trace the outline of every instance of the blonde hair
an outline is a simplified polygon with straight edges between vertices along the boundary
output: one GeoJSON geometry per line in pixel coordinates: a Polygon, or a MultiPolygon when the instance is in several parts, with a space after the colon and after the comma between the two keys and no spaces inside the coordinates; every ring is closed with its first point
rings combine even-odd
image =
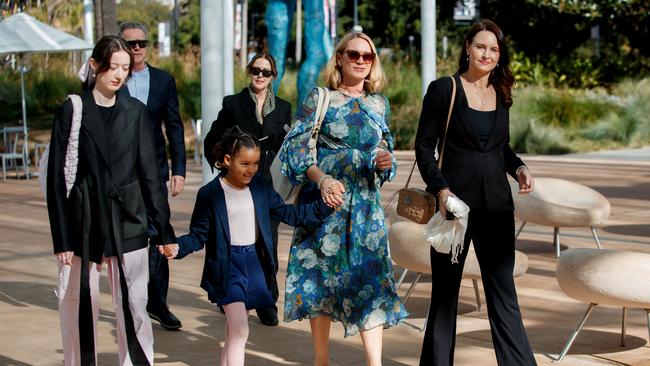
{"type": "Polygon", "coordinates": [[[343,53],[351,40],[358,38],[364,39],[370,45],[371,51],[376,55],[371,66],[370,71],[364,83],[364,90],[368,93],[377,93],[381,91],[385,84],[386,80],[375,45],[367,35],[361,32],[350,32],[343,37],[338,43],[336,47],[335,52],[330,59],[321,74],[321,77],[327,87],[331,89],[339,89],[342,79],[341,67],[337,63],[337,56],[343,53]]]}

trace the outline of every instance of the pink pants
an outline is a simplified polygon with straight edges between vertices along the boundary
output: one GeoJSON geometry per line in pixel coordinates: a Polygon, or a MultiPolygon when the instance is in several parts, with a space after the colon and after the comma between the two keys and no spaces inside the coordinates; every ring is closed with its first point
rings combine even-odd
{"type": "MultiPolygon", "coordinates": [[[[79,318],[81,257],[73,256],[72,265],[63,265],[59,263],[59,284],[55,292],[58,298],[60,322],[65,365],[80,365],[79,318]]],[[[122,256],[122,267],[129,291],[128,297],[129,307],[133,320],[137,340],[149,361],[153,366],[153,337],[151,321],[146,310],[147,299],[148,269],[148,248],[144,248],[127,253],[122,256]]],[[[120,365],[132,365],[129,355],[124,315],[117,257],[104,257],[101,264],[90,262],[89,267],[90,288],[94,329],[95,351],[95,361],[96,355],[97,324],[99,311],[99,282],[102,266],[107,264],[107,275],[112,294],[112,300],[117,320],[117,337],[120,365]]]]}

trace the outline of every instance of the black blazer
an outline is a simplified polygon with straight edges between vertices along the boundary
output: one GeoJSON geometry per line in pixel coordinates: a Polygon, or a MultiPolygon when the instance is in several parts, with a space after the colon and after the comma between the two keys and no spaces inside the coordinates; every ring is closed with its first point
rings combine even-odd
{"type": "Polygon", "coordinates": [[[108,127],[104,124],[91,91],[86,91],[81,95],[83,106],[81,126],[79,136],[79,157],[75,183],[67,199],[64,174],[64,164],[73,108],[69,100],[63,103],[56,111],[50,143],[47,180],[47,204],[53,240],[54,252],[73,251],[81,257],[85,247],[89,249],[89,259],[99,264],[105,248],[112,248],[119,254],[147,247],[147,221],[146,208],[160,236],[152,239],[152,243],[175,243],[175,236],[170,223],[170,211],[167,199],[163,194],[148,114],[143,103],[119,91],[117,97],[115,107],[108,127]]]}
{"type": "MultiPolygon", "coordinates": [[[[179,114],[179,103],[177,93],[175,80],[173,76],[167,72],[147,64],[150,75],[150,82],[149,93],[146,105],[149,114],[160,172],[162,178],[165,182],[169,180],[169,166],[167,158],[165,141],[162,130],[162,125],[164,122],[166,136],[169,143],[169,150],[171,161],[171,174],[185,177],[186,173],[186,155],[184,137],[184,126],[179,114]]],[[[128,88],[125,84],[122,88],[128,95],[128,88]]]]}
{"type": "MultiPolygon", "coordinates": [[[[224,192],[218,177],[199,189],[190,225],[190,233],[178,238],[179,252],[176,258],[180,259],[192,252],[201,250],[205,246],[206,251],[201,286],[207,293],[210,300],[214,302],[225,295],[229,279],[230,261],[230,231],[224,192]]],[[[259,176],[253,178],[249,186],[254,204],[256,218],[259,229],[259,238],[256,247],[269,289],[274,292],[273,297],[277,298],[277,287],[275,275],[277,271],[277,264],[274,260],[274,251],[271,218],[293,226],[302,225],[322,225],[322,220],[334,211],[321,200],[308,204],[295,206],[286,204],[282,198],[273,190],[272,186],[259,176]]]]}
{"type": "Polygon", "coordinates": [[[516,171],[523,163],[509,146],[509,109],[504,106],[497,94],[496,123],[484,148],[472,123],[467,98],[461,83],[460,76],[457,72],[454,76],[457,87],[456,97],[449,127],[441,172],[438,168],[434,155],[437,141],[441,146],[444,135],[449,105],[451,98],[452,83],[449,77],[440,78],[431,83],[424,98],[415,143],[415,150],[418,166],[429,193],[436,194],[446,186],[472,209],[485,208],[491,211],[500,211],[515,210],[506,173],[516,178],[516,171]],[[482,193],[485,198],[484,206],[481,202],[482,193]]]}
{"type": "Polygon", "coordinates": [[[226,129],[237,126],[247,133],[260,140],[261,152],[260,173],[268,177],[271,164],[291,126],[291,104],[281,98],[275,97],[275,109],[263,118],[263,124],[258,123],[255,113],[255,103],[249,95],[248,88],[244,88],[241,92],[224,98],[221,109],[216,120],[212,124],[210,129],[204,141],[204,150],[206,155],[210,153],[213,147],[222,137],[226,129]]]}

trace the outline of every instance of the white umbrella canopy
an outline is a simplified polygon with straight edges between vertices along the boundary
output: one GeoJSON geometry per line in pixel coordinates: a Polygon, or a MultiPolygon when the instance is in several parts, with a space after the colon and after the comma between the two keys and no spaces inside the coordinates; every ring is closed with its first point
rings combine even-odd
{"type": "MultiPolygon", "coordinates": [[[[22,102],[22,106],[23,126],[25,137],[24,141],[25,145],[23,151],[27,155],[27,121],[25,100],[24,79],[23,54],[27,53],[46,52],[64,52],[91,49],[94,46],[84,40],[50,26],[24,13],[18,13],[0,21],[0,54],[13,53],[18,54],[20,59],[21,92],[22,102]]],[[[29,172],[26,172],[27,178],[29,178],[29,172]]]]}
{"type": "Polygon", "coordinates": [[[50,26],[24,13],[18,13],[14,15],[6,18],[0,22],[0,54],[7,53],[61,52],[91,49],[93,46],[84,40],[50,26]]]}

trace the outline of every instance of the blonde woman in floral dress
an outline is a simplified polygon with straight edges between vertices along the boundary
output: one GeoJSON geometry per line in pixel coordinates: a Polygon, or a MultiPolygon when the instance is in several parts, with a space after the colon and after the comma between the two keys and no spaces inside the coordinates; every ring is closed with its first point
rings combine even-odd
{"type": "Polygon", "coordinates": [[[396,160],[392,154],[393,140],[389,130],[390,107],[387,98],[379,93],[385,81],[375,46],[369,37],[362,33],[350,33],[340,41],[322,76],[330,92],[330,101],[317,143],[317,162],[309,155],[308,140],[316,119],[317,89],[312,91],[299,109],[296,124],[287,136],[279,154],[283,163],[282,170],[294,184],[306,182],[300,197],[301,203],[323,199],[330,207],[341,206],[321,226],[299,228],[295,230],[289,255],[285,296],[285,321],[309,318],[315,353],[315,365],[329,365],[328,341],[331,321],[339,321],[344,325],[346,337],[360,332],[364,346],[368,366],[381,365],[383,329],[396,325],[408,315],[396,294],[392,267],[387,244],[387,229],[380,200],[380,187],[396,175],[396,160]]]}

